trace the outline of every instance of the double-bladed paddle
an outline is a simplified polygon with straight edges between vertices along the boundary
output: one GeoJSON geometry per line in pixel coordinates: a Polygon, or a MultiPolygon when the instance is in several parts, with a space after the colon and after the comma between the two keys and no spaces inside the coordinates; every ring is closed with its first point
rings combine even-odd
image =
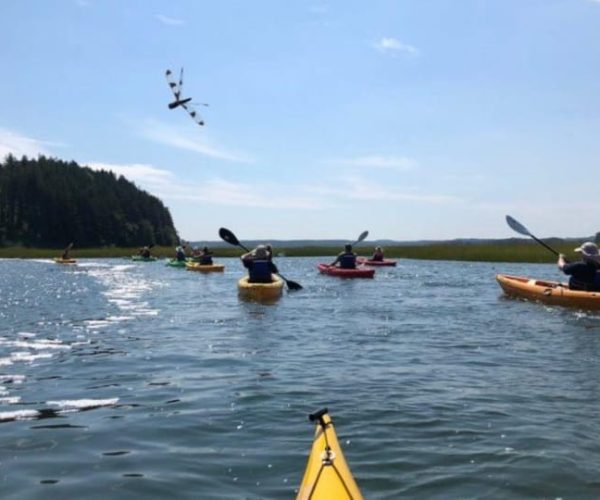
{"type": "MultiPolygon", "coordinates": [[[[251,251],[247,247],[243,245],[231,231],[225,228],[219,228],[219,236],[226,242],[234,246],[238,246],[247,252],[251,251]]],[[[278,272],[277,274],[285,281],[287,286],[289,290],[299,290],[303,288],[299,283],[287,279],[282,275],[278,272]]]]}
{"type": "Polygon", "coordinates": [[[557,251],[542,241],[535,236],[526,228],[524,226],[509,215],[506,215],[506,221],[509,226],[515,231],[520,234],[530,237],[550,251],[557,256],[561,255],[557,251]]]}

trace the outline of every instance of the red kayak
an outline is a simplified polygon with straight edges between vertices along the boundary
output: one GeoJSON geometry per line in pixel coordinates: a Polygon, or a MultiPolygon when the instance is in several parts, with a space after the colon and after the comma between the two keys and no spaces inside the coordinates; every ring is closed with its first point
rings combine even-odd
{"type": "Polygon", "coordinates": [[[339,267],[333,266],[326,264],[318,264],[318,270],[322,273],[327,275],[340,277],[347,278],[373,278],[375,271],[374,269],[367,269],[363,267],[359,267],[354,269],[344,269],[339,267]]]}
{"type": "Polygon", "coordinates": [[[357,259],[357,263],[360,264],[370,266],[396,266],[397,261],[395,260],[389,259],[385,259],[382,261],[377,261],[368,259],[364,257],[358,257],[357,259]]]}

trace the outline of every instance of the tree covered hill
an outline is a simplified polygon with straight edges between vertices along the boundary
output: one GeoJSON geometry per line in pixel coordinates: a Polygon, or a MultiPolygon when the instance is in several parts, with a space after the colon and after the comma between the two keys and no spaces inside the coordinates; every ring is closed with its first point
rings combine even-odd
{"type": "Polygon", "coordinates": [[[159,199],[140,189],[122,176],[118,177],[112,172],[96,171],[78,164],[40,156],[36,159],[18,158],[8,155],[0,164],[0,246],[19,245],[38,247],[63,247],[72,241],[78,247],[94,247],[112,245],[133,247],[149,244],[172,245],[177,243],[178,237],[169,211],[159,199]]]}

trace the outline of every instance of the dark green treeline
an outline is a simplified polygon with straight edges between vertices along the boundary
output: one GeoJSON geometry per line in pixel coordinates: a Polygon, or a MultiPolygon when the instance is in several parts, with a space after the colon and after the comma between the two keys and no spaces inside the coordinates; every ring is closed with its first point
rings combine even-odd
{"type": "Polygon", "coordinates": [[[122,176],[118,177],[112,172],[96,171],[78,164],[40,156],[36,159],[18,158],[9,155],[0,164],[0,246],[19,245],[37,247],[63,247],[72,242],[78,247],[96,247],[112,245],[134,247],[149,244],[169,246],[177,243],[178,237],[169,211],[159,199],[140,189],[122,176]]]}

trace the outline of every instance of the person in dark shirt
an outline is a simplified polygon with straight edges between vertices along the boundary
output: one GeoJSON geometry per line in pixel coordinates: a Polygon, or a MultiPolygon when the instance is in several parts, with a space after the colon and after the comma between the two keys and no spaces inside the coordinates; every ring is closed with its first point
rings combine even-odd
{"type": "Polygon", "coordinates": [[[254,283],[268,283],[272,282],[272,278],[271,274],[278,274],[278,269],[272,261],[272,250],[270,253],[265,245],[258,245],[255,249],[241,256],[242,264],[248,269],[249,275],[249,282],[254,283]]]}
{"type": "Polygon", "coordinates": [[[200,264],[203,265],[212,265],[213,263],[212,257],[213,255],[213,251],[212,253],[206,245],[202,250],[199,256],[200,258],[200,264]]]}
{"type": "Polygon", "coordinates": [[[186,254],[184,249],[182,246],[178,246],[177,248],[176,246],[176,260],[179,261],[186,261],[186,254]]]}
{"type": "Polygon", "coordinates": [[[597,245],[591,242],[586,242],[574,250],[582,255],[582,261],[569,263],[563,254],[559,254],[558,266],[561,271],[570,276],[569,283],[569,288],[574,290],[595,291],[600,291],[600,253],[597,245]]]}
{"type": "Polygon", "coordinates": [[[329,265],[334,266],[339,263],[339,267],[345,269],[356,269],[356,259],[357,255],[353,252],[352,245],[346,243],[344,251],[339,254],[334,262],[329,265]]]}

